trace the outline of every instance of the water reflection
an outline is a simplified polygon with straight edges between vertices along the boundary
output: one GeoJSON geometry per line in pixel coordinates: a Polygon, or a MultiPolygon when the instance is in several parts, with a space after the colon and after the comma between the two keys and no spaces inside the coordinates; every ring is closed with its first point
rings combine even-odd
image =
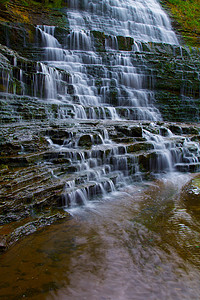
{"type": "Polygon", "coordinates": [[[81,299],[102,300],[115,299],[119,300],[134,299],[199,299],[199,282],[200,278],[199,265],[199,250],[200,240],[199,219],[194,219],[185,207],[183,201],[179,197],[180,188],[190,177],[185,174],[177,174],[154,182],[133,187],[128,187],[123,192],[115,194],[90,208],[80,209],[73,212],[73,216],[70,220],[57,224],[26,238],[6,253],[1,256],[1,268],[0,299],[81,299]]]}

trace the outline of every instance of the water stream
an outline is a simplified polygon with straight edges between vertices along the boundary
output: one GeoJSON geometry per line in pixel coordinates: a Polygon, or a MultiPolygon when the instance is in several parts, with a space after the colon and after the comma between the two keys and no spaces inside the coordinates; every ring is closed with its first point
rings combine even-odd
{"type": "Polygon", "coordinates": [[[199,219],[192,215],[192,212],[185,207],[184,199],[180,198],[180,189],[191,177],[191,175],[176,173],[157,181],[128,186],[120,193],[109,194],[110,196],[90,207],[73,210],[73,218],[44,230],[26,238],[0,257],[1,272],[0,299],[68,299],[72,300],[77,299],[99,300],[106,299],[126,300],[165,299],[180,300],[199,299],[200,262],[199,257],[199,246],[200,240],[199,219]]]}

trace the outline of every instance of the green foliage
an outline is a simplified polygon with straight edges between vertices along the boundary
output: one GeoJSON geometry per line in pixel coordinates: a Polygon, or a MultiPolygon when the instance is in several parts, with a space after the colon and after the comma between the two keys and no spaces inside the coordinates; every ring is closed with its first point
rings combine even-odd
{"type": "Polygon", "coordinates": [[[66,4],[65,2],[67,1],[63,0],[13,0],[1,0],[1,3],[5,4],[14,3],[18,5],[34,7],[54,8],[59,8],[66,4]]]}
{"type": "Polygon", "coordinates": [[[173,16],[177,21],[178,22],[181,29],[182,33],[189,45],[196,46],[200,47],[200,38],[199,40],[200,32],[200,15],[199,0],[165,0],[167,1],[162,1],[167,5],[171,12],[173,16]]]}
{"type": "Polygon", "coordinates": [[[34,0],[30,1],[27,1],[27,2],[29,6],[31,1],[34,5],[36,5],[41,4],[46,7],[49,8],[60,8],[62,5],[63,1],[61,0],[37,0],[33,1],[34,0]]]}

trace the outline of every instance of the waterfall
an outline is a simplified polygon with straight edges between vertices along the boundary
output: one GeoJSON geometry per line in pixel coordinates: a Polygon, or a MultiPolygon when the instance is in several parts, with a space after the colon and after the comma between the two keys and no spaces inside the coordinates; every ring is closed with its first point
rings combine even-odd
{"type": "MultiPolygon", "coordinates": [[[[147,42],[167,43],[173,45],[178,45],[178,41],[171,27],[169,19],[157,1],[153,0],[91,0],[78,1],[74,0],[68,0],[66,14],[69,25],[67,36],[59,42],[56,36],[56,28],[52,26],[36,26],[37,34],[41,36],[43,52],[42,72],[49,75],[45,78],[46,88],[46,100],[58,99],[62,102],[68,103],[73,110],[73,119],[78,120],[110,120],[114,122],[121,122],[129,120],[148,121],[158,121],[162,119],[158,110],[154,107],[153,76],[139,55],[142,50],[142,43],[147,42]],[[52,73],[43,65],[55,70],[63,70],[70,74],[70,81],[67,89],[62,90],[59,86],[60,79],[58,74],[52,78],[52,73]],[[133,42],[130,51],[120,50],[122,37],[133,42]],[[95,42],[96,35],[102,37],[103,33],[103,37],[99,50],[95,42]]],[[[134,144],[115,143],[110,139],[107,127],[101,128],[94,132],[87,128],[82,130],[79,137],[71,135],[61,146],[55,144],[48,138],[52,147],[70,161],[69,174],[73,169],[73,175],[66,180],[63,199],[63,205],[73,207],[80,205],[87,205],[88,199],[111,192],[143,177],[140,166],[154,173],[167,172],[184,169],[183,165],[195,164],[199,168],[199,148],[192,154],[190,150],[195,144],[175,136],[168,128],[163,127],[160,133],[158,127],[154,122],[142,127],[140,138],[129,133],[133,129],[127,124],[126,136],[134,139],[134,144]],[[148,148],[148,153],[145,159],[139,151],[148,148]]],[[[61,118],[69,118],[62,113],[61,118]]]]}
{"type": "Polygon", "coordinates": [[[96,0],[92,0],[80,1],[82,2],[68,0],[67,3],[68,8],[66,12],[69,20],[70,29],[75,30],[93,30],[102,31],[106,34],[116,37],[117,35],[132,36],[136,41],[155,42],[160,42],[172,44],[178,44],[178,42],[175,34],[172,30],[169,18],[162,9],[158,1],[154,0],[114,0],[110,1],[104,0],[100,1],[96,0]]]}
{"type": "MultiPolygon", "coordinates": [[[[69,33],[61,45],[56,38],[55,33],[55,27],[51,26],[37,26],[38,34],[40,34],[42,39],[42,46],[44,50],[44,60],[49,66],[64,70],[70,74],[71,78],[71,83],[70,90],[73,91],[71,98],[67,97],[67,99],[73,107],[75,118],[86,119],[109,119],[150,120],[155,121],[161,119],[160,113],[154,106],[154,96],[152,82],[151,70],[147,69],[142,60],[138,61],[134,53],[140,50],[140,42],[159,42],[177,45],[178,43],[176,36],[171,27],[170,22],[167,16],[156,1],[121,1],[117,0],[113,1],[93,1],[78,2],[80,1],[67,1],[67,7],[66,14],[69,24],[69,33]],[[107,57],[95,47],[95,39],[94,32],[102,32],[105,36],[105,48],[107,57]],[[129,37],[133,39],[132,51],[119,51],[119,37],[129,37]]],[[[66,95],[61,94],[59,98],[66,102],[66,95]]]]}
{"type": "MultiPolygon", "coordinates": [[[[59,68],[70,73],[71,79],[71,88],[74,92],[70,102],[73,106],[75,118],[98,119],[116,119],[157,120],[161,119],[159,112],[153,105],[154,99],[154,93],[148,87],[149,76],[147,76],[145,68],[143,65],[135,67],[132,62],[131,53],[114,51],[109,58],[109,63],[105,64],[102,57],[98,53],[93,51],[91,35],[82,31],[73,31],[68,35],[65,47],[69,49],[61,49],[60,45],[53,35],[54,30],[45,26],[36,26],[41,34],[45,52],[45,61],[49,66],[59,68]],[[97,83],[100,75],[101,77],[101,82],[97,83]],[[80,114],[80,106],[83,113],[80,114]],[[96,74],[90,74],[91,71],[96,74]]],[[[59,91],[55,89],[54,93],[66,103],[66,94],[59,95],[59,91]]]]}
{"type": "MultiPolygon", "coordinates": [[[[63,206],[74,207],[81,205],[88,205],[88,200],[100,197],[109,192],[114,192],[135,181],[164,172],[199,170],[200,166],[200,152],[198,144],[190,139],[173,133],[170,126],[163,123],[161,128],[162,115],[155,106],[154,83],[154,70],[143,60],[144,46],[150,43],[161,43],[179,47],[179,43],[170,23],[169,19],[156,0],[67,0],[67,7],[65,11],[67,21],[66,28],[58,28],[54,26],[36,25],[36,34],[37,40],[36,51],[40,60],[34,65],[33,80],[31,80],[22,64],[18,63],[18,57],[14,58],[13,66],[20,65],[19,75],[15,69],[18,83],[17,87],[20,95],[27,95],[48,105],[57,104],[55,111],[47,106],[46,111],[50,120],[60,119],[71,125],[65,128],[63,140],[54,136],[53,130],[46,134],[46,139],[52,151],[46,158],[50,165],[54,165],[55,160],[58,165],[51,173],[55,181],[60,176],[65,184],[63,195],[63,206]],[[31,87],[27,93],[26,82],[31,82],[31,87]],[[65,166],[60,167],[60,158],[64,160],[65,166]]],[[[15,86],[9,84],[12,77],[12,69],[2,73],[5,94],[17,94],[15,86]]]]}

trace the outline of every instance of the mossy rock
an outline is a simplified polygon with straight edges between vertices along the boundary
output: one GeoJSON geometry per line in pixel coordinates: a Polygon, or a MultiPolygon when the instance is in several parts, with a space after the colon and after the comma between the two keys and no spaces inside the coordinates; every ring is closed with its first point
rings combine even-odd
{"type": "Polygon", "coordinates": [[[139,154],[138,160],[140,168],[140,171],[144,172],[148,172],[149,171],[150,161],[150,154],[148,153],[144,153],[140,155],[139,154]]]}
{"type": "Polygon", "coordinates": [[[135,143],[128,146],[127,147],[127,153],[132,153],[140,151],[147,151],[154,148],[154,147],[152,143],[147,143],[147,142],[145,143],[141,142],[139,143],[135,143]]]}
{"type": "Polygon", "coordinates": [[[169,133],[167,129],[168,128],[162,127],[159,129],[160,135],[165,136],[165,137],[169,135],[169,133]]]}
{"type": "Polygon", "coordinates": [[[132,137],[142,137],[143,133],[142,131],[142,127],[138,126],[129,126],[129,129],[132,137]]]}
{"type": "Polygon", "coordinates": [[[182,133],[185,134],[193,134],[198,135],[199,134],[199,130],[196,128],[192,126],[188,127],[182,127],[182,133]]]}
{"type": "Polygon", "coordinates": [[[191,212],[192,212],[192,214],[200,220],[200,175],[197,175],[197,176],[184,186],[181,193],[181,199],[186,207],[187,210],[191,212]]]}
{"type": "Polygon", "coordinates": [[[105,51],[105,41],[106,37],[104,33],[103,32],[95,31],[91,31],[92,35],[93,35],[95,40],[95,44],[96,50],[102,52],[100,51],[105,51]]]}
{"type": "Polygon", "coordinates": [[[91,135],[82,135],[79,140],[78,142],[78,146],[81,147],[87,148],[91,148],[93,143],[91,135]]]}
{"type": "Polygon", "coordinates": [[[171,132],[175,134],[180,135],[182,134],[182,128],[180,126],[176,125],[170,125],[169,128],[171,132]]]}
{"type": "Polygon", "coordinates": [[[130,37],[118,36],[117,37],[117,38],[119,50],[126,51],[130,51],[132,50],[132,46],[134,43],[134,39],[130,37]]]}
{"type": "Polygon", "coordinates": [[[116,125],[115,128],[119,133],[123,133],[126,137],[142,137],[142,127],[138,126],[130,126],[116,125]]]}
{"type": "Polygon", "coordinates": [[[103,141],[98,134],[94,134],[93,136],[93,140],[95,145],[99,145],[103,143],[103,141]]]}

